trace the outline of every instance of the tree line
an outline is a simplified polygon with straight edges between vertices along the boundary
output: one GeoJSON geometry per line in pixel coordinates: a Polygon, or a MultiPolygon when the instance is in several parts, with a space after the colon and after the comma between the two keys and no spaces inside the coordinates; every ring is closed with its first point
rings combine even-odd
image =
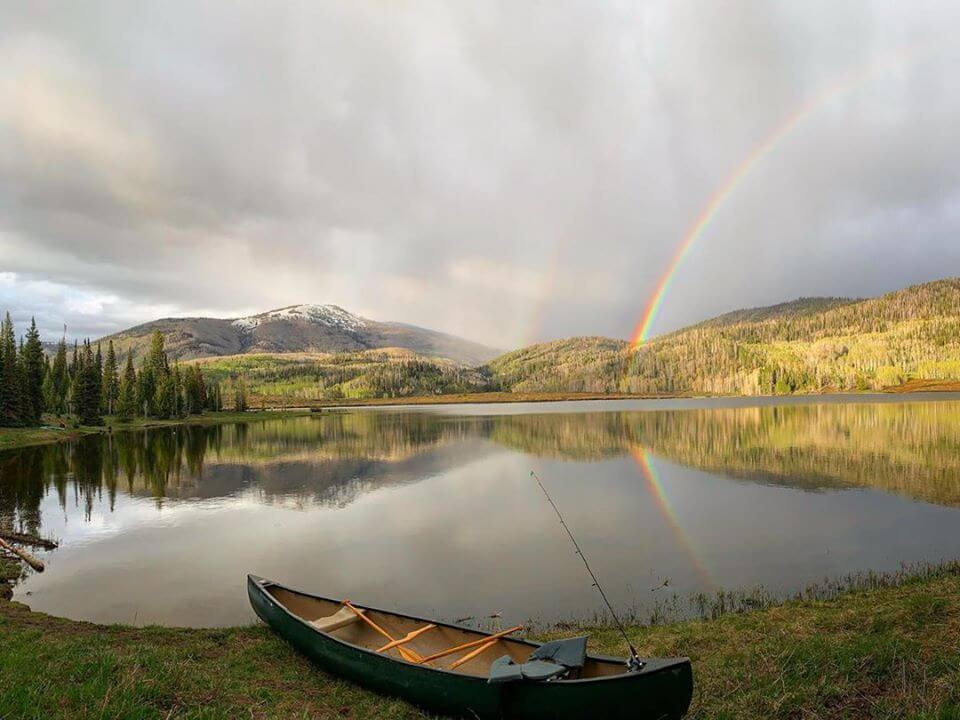
{"type": "MultiPolygon", "coordinates": [[[[116,416],[119,420],[131,420],[138,417],[168,419],[224,409],[220,383],[209,383],[198,365],[180,366],[179,362],[171,362],[165,350],[163,334],[154,332],[149,351],[137,370],[129,352],[122,367],[112,341],[108,341],[105,355],[101,343],[75,342],[70,353],[65,338],[61,339],[52,358],[46,355],[34,319],[18,344],[11,316],[7,313],[0,325],[0,427],[40,426],[44,412],[60,417],[73,414],[82,425],[101,425],[104,415],[116,416]]],[[[238,409],[247,409],[246,387],[240,384],[233,402],[238,409]]]]}

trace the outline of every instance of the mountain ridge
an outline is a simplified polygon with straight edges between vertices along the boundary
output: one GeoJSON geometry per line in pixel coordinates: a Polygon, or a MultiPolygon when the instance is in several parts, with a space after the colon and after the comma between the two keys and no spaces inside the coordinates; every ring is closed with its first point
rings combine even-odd
{"type": "Polygon", "coordinates": [[[939,380],[960,378],[960,277],[909,286],[877,297],[855,300],[840,298],[802,298],[786,303],[728,313],[652,339],[633,351],[625,342],[607,338],[573,338],[523,348],[501,356],[488,364],[493,380],[508,392],[618,392],[648,394],[727,394],[756,395],[876,389],[899,385],[909,380],[939,380]]]}
{"type": "Polygon", "coordinates": [[[374,320],[353,314],[339,306],[330,304],[301,304],[282,307],[246,316],[231,318],[192,317],[156,319],[101,338],[100,342],[112,341],[120,354],[132,352],[135,358],[143,357],[153,332],[158,330],[164,335],[165,345],[171,357],[184,360],[200,358],[249,354],[310,352],[320,353],[360,352],[365,350],[395,348],[406,349],[424,357],[448,359],[463,365],[479,365],[497,356],[500,351],[457,336],[405,323],[374,320]]]}

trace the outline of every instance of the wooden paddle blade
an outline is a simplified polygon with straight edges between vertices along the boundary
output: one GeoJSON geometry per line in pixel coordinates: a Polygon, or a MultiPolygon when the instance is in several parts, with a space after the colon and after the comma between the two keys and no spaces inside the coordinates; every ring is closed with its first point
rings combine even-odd
{"type": "Polygon", "coordinates": [[[497,638],[485,644],[480,646],[474,650],[452,664],[449,669],[454,669],[474,658],[495,645],[501,639],[497,638]]]}
{"type": "Polygon", "coordinates": [[[437,627],[435,624],[429,624],[425,626],[409,633],[402,639],[393,641],[377,649],[377,652],[384,652],[395,647],[408,643],[423,633],[437,627]]]}

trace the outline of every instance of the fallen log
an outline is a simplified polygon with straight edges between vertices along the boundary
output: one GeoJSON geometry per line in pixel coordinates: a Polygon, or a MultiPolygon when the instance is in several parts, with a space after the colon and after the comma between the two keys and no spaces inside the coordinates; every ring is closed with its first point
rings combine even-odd
{"type": "Polygon", "coordinates": [[[0,538],[10,542],[36,547],[46,550],[52,550],[57,548],[58,544],[54,541],[43,538],[37,536],[0,530],[0,538]]]}
{"type": "Polygon", "coordinates": [[[43,572],[45,568],[44,563],[29,553],[19,548],[14,547],[1,538],[0,539],[0,547],[12,552],[38,572],[43,572]]]}

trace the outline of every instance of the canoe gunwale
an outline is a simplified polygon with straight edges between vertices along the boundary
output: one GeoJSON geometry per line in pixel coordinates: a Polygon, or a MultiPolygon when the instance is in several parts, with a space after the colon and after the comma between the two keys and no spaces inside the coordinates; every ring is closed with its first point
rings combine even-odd
{"type": "MultiPolygon", "coordinates": [[[[381,659],[399,663],[419,670],[487,683],[488,678],[410,662],[404,659],[386,655],[336,637],[313,626],[306,620],[294,613],[268,592],[267,588],[275,587],[298,595],[336,604],[341,601],[300,590],[253,574],[247,574],[248,586],[252,585],[272,603],[311,632],[344,647],[381,659]]],[[[549,684],[569,686],[622,681],[626,678],[635,678],[654,675],[661,672],[668,672],[680,665],[689,665],[690,659],[685,657],[650,659],[647,665],[636,672],[627,668],[625,659],[612,656],[588,654],[588,659],[622,665],[625,672],[616,674],[585,678],[551,680],[549,684]],[[655,666],[647,669],[652,662],[655,666]]],[[[357,605],[362,609],[435,625],[480,635],[490,635],[474,628],[454,623],[449,623],[365,605],[357,605]]],[[[522,644],[534,649],[541,647],[541,643],[522,638],[508,637],[509,641],[522,644]]]]}

